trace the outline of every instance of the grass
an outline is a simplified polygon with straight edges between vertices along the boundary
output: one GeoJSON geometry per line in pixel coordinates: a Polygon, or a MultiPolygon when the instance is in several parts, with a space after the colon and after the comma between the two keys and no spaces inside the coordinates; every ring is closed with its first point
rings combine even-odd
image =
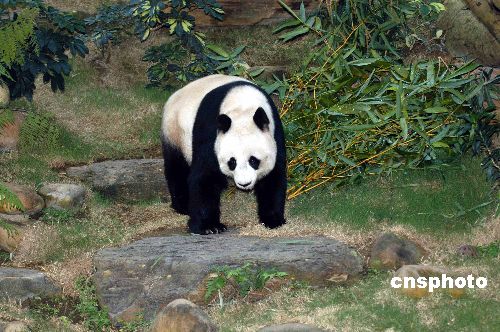
{"type": "Polygon", "coordinates": [[[34,156],[10,154],[8,156],[0,155],[0,174],[3,182],[15,182],[27,184],[33,184],[37,185],[45,181],[53,181],[57,180],[57,173],[52,170],[47,163],[34,156]]]}
{"type": "Polygon", "coordinates": [[[491,189],[492,184],[486,179],[478,158],[466,157],[449,165],[434,169],[417,169],[398,172],[391,175],[368,179],[360,183],[340,188],[326,187],[299,198],[292,205],[291,213],[306,217],[319,217],[325,224],[340,223],[363,229],[374,229],[379,223],[410,225],[421,231],[429,232],[462,231],[479,222],[498,204],[491,189]]]}
{"type": "MultiPolygon", "coordinates": [[[[212,307],[210,314],[221,327],[221,331],[254,331],[265,325],[289,322],[300,322],[327,329],[347,331],[380,331],[384,330],[407,331],[464,331],[468,330],[485,331],[493,331],[500,323],[500,318],[497,314],[499,302],[498,294],[494,295],[495,289],[474,290],[467,293],[463,298],[455,299],[444,292],[437,292],[427,297],[420,299],[409,298],[390,288],[391,273],[381,273],[366,278],[353,286],[323,289],[306,288],[292,289],[285,289],[276,293],[268,299],[258,303],[241,303],[221,309],[212,307]]],[[[500,270],[497,266],[492,268],[488,276],[490,280],[500,275],[500,270]]],[[[493,266],[498,262],[494,260],[482,260],[479,264],[493,266]]]]}
{"type": "Polygon", "coordinates": [[[124,158],[156,157],[162,155],[159,146],[159,138],[161,121],[162,107],[168,98],[169,92],[154,88],[145,88],[145,81],[138,80],[132,83],[126,82],[117,82],[112,86],[108,86],[99,79],[101,75],[95,65],[89,61],[79,59],[73,61],[74,71],[67,79],[66,92],[62,94],[51,94],[44,85],[35,96],[34,103],[36,107],[54,115],[59,123],[64,127],[76,134],[83,144],[92,148],[91,152],[79,158],[83,161],[124,158]]]}
{"type": "Polygon", "coordinates": [[[40,256],[40,260],[45,263],[64,261],[65,259],[77,257],[82,253],[92,251],[96,249],[115,244],[116,245],[121,243],[125,233],[125,230],[120,223],[115,220],[106,218],[98,222],[86,219],[74,219],[69,221],[52,223],[54,234],[45,248],[45,254],[40,256]]]}

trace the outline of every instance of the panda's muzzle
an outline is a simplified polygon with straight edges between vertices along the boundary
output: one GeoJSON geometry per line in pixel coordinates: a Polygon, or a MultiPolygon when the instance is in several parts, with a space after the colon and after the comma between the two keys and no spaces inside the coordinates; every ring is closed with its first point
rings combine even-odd
{"type": "Polygon", "coordinates": [[[247,182],[249,183],[242,184],[238,183],[238,186],[243,189],[249,186],[249,184],[250,186],[252,182],[247,182]]]}

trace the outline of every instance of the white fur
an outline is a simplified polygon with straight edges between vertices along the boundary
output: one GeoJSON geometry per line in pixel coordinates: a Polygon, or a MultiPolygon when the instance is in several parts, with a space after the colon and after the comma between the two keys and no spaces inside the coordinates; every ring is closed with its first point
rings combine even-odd
{"type": "Polygon", "coordinates": [[[267,98],[258,90],[252,86],[240,86],[231,90],[224,100],[221,106],[220,114],[225,114],[231,118],[231,126],[227,133],[219,133],[216,139],[214,148],[222,173],[234,179],[235,185],[241,189],[249,190],[254,188],[255,183],[270,172],[274,167],[276,160],[276,153],[277,149],[274,137],[274,124],[271,107],[267,101],[267,98]],[[262,131],[257,127],[253,119],[253,116],[259,107],[263,108],[270,122],[269,126],[266,130],[262,131]],[[249,165],[249,158],[253,156],[260,160],[259,168],[256,170],[249,165]],[[227,163],[232,156],[236,159],[237,165],[234,171],[230,170],[227,163]],[[244,187],[242,184],[250,183],[250,185],[244,187]]]}
{"type": "MultiPolygon", "coordinates": [[[[221,172],[227,176],[233,178],[237,186],[241,189],[249,190],[253,188],[256,182],[267,174],[275,167],[277,149],[274,134],[275,125],[273,119],[271,107],[267,101],[267,97],[254,87],[245,85],[234,88],[227,95],[221,105],[220,114],[225,114],[231,118],[231,128],[225,133],[218,133],[214,148],[221,172]],[[268,128],[262,132],[253,121],[253,116],[259,107],[263,108],[270,122],[268,128]],[[251,155],[260,160],[259,168],[255,171],[248,163],[251,155]],[[231,157],[236,159],[237,165],[235,171],[230,170],[227,163],[231,157]],[[247,187],[240,185],[250,183],[247,187]]],[[[162,133],[167,141],[181,150],[190,166],[192,160],[192,133],[197,111],[204,96],[212,90],[222,85],[237,81],[246,81],[238,77],[222,75],[212,75],[192,82],[176,92],[171,96],[165,105],[162,123],[162,133]]]]}
{"type": "Polygon", "coordinates": [[[192,132],[197,112],[204,96],[217,87],[225,84],[244,79],[238,77],[223,75],[211,75],[194,81],[172,94],[164,106],[162,124],[162,132],[165,139],[174,146],[179,148],[183,153],[189,165],[192,163],[192,132]]]}

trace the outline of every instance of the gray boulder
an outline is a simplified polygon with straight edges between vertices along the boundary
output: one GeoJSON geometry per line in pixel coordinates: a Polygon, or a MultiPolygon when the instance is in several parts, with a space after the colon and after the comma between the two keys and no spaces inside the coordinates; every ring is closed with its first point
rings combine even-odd
{"type": "Polygon", "coordinates": [[[19,268],[0,268],[0,299],[9,300],[13,300],[22,302],[28,299],[36,297],[52,296],[61,294],[61,289],[50,280],[41,272],[34,270],[19,268]]]}
{"type": "Polygon", "coordinates": [[[79,210],[82,206],[85,200],[86,193],[86,189],[82,185],[59,183],[54,183],[52,184],[47,184],[40,188],[38,193],[44,198],[46,207],[51,207],[62,210],[79,210]]]}
{"type": "Polygon", "coordinates": [[[137,160],[127,160],[107,161],[79,167],[71,167],[67,169],[67,175],[71,178],[79,180],[88,184],[95,190],[99,192],[105,196],[116,200],[125,202],[147,200],[161,198],[166,198],[167,189],[163,171],[163,159],[139,159],[137,160]]]}
{"type": "Polygon", "coordinates": [[[329,285],[348,282],[358,277],[363,269],[363,260],[356,251],[336,240],[322,237],[302,238],[268,238],[244,237],[228,234],[221,235],[156,237],[140,240],[120,248],[109,248],[101,250],[93,257],[96,270],[94,277],[99,301],[109,310],[111,318],[115,321],[130,319],[140,313],[147,319],[152,319],[158,310],[173,300],[180,298],[185,298],[199,304],[203,303],[207,277],[216,266],[241,266],[250,261],[260,267],[276,269],[287,272],[297,279],[306,281],[313,285],[329,285]]]}
{"type": "Polygon", "coordinates": [[[410,240],[398,236],[388,232],[380,235],[376,240],[372,248],[369,266],[372,268],[380,270],[395,270],[404,265],[409,264],[416,264],[428,253],[419,245],[410,240]]]}
{"type": "Polygon", "coordinates": [[[150,332],[215,332],[219,330],[211,321],[207,314],[196,305],[188,300],[182,299],[177,299],[168,304],[165,308],[158,313],[151,327],[150,332]]]}

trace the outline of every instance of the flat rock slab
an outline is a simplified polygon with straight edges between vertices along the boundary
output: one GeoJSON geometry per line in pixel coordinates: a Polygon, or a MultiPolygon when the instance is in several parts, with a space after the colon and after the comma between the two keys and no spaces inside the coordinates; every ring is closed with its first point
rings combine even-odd
{"type": "Polygon", "coordinates": [[[41,297],[58,295],[61,293],[61,289],[45,276],[42,272],[34,270],[21,268],[0,268],[0,299],[9,300],[24,301],[36,297],[41,297]]]}
{"type": "Polygon", "coordinates": [[[241,266],[249,261],[262,268],[273,268],[287,272],[296,279],[306,281],[313,285],[326,285],[347,282],[358,277],[363,269],[363,260],[355,250],[336,240],[322,237],[302,238],[268,238],[244,237],[228,234],[223,235],[154,237],[141,240],[120,248],[111,248],[100,250],[94,258],[96,290],[101,304],[107,307],[114,322],[129,320],[142,313],[146,319],[152,319],[159,310],[175,299],[185,298],[202,305],[207,276],[218,266],[241,266]]]}
{"type": "Polygon", "coordinates": [[[287,324],[282,324],[269,326],[259,329],[258,332],[325,332],[327,331],[309,325],[297,323],[289,323],[287,324]]]}
{"type": "Polygon", "coordinates": [[[107,197],[115,200],[127,202],[156,199],[161,197],[166,198],[167,190],[166,183],[163,171],[163,159],[138,159],[136,160],[126,160],[106,161],[85,166],[71,167],[67,169],[67,175],[72,178],[82,181],[88,184],[95,190],[107,197]]]}

